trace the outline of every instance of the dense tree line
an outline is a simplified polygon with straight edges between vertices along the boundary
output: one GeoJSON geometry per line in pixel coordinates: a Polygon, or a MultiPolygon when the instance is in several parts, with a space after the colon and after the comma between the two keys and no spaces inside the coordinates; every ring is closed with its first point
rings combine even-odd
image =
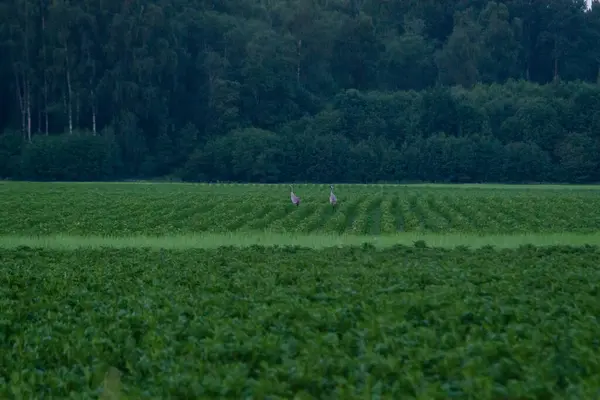
{"type": "Polygon", "coordinates": [[[585,0],[405,0],[155,0],[102,0],[7,0],[0,3],[0,165],[0,177],[27,179],[88,180],[156,177],[174,175],[187,180],[258,181],[345,181],[352,182],[387,181],[521,182],[533,181],[600,182],[600,2],[596,0],[587,8],[585,0]]]}

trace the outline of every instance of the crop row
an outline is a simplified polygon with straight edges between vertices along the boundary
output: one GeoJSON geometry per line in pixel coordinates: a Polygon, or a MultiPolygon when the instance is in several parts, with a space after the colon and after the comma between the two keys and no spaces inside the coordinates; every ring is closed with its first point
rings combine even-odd
{"type": "Polygon", "coordinates": [[[97,398],[108,367],[118,368],[123,393],[129,398],[299,398],[471,398],[596,398],[600,363],[598,344],[600,305],[597,300],[600,250],[592,247],[456,250],[398,247],[382,251],[364,247],[316,251],[294,248],[272,249],[267,248],[172,251],[126,250],[84,250],[72,252],[26,249],[0,251],[0,398],[97,398]]]}
{"type": "Polygon", "coordinates": [[[0,234],[28,234],[32,235],[57,233],[125,235],[134,234],[163,234],[270,230],[277,232],[320,232],[366,234],[387,234],[420,231],[446,233],[587,232],[600,230],[600,191],[568,191],[464,190],[414,189],[347,187],[338,191],[339,205],[334,209],[327,203],[328,192],[316,186],[308,187],[299,207],[292,205],[289,199],[289,191],[282,187],[272,188],[257,186],[245,193],[240,190],[233,192],[219,192],[218,185],[213,191],[201,190],[192,185],[173,186],[168,190],[169,185],[142,185],[107,184],[89,187],[85,185],[40,185],[0,192],[4,206],[0,211],[0,234]]]}

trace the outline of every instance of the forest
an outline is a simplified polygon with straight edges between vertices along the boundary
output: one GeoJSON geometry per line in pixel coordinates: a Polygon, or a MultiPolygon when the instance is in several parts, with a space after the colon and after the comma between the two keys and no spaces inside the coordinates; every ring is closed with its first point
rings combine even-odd
{"type": "Polygon", "coordinates": [[[570,0],[158,0],[151,2],[136,0],[5,0],[0,3],[0,179],[79,181],[166,178],[194,181],[285,182],[568,182],[577,183],[600,182],[600,1],[570,0]]]}

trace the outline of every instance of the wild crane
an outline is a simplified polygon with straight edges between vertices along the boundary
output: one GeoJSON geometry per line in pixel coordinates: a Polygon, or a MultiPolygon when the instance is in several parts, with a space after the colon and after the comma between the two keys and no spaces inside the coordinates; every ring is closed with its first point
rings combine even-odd
{"type": "Polygon", "coordinates": [[[337,199],[334,193],[333,192],[334,186],[332,185],[330,185],[330,190],[331,188],[329,199],[330,204],[334,207],[335,207],[337,203],[337,199]]]}
{"type": "Polygon", "coordinates": [[[299,206],[300,202],[300,198],[294,194],[293,190],[293,186],[291,185],[290,184],[291,192],[291,201],[294,205],[299,206]]]}

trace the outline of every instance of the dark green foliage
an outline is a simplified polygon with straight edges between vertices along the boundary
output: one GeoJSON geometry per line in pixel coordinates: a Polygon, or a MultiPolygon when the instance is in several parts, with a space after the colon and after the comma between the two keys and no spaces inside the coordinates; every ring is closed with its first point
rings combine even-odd
{"type": "Polygon", "coordinates": [[[0,397],[5,398],[96,398],[106,386],[105,373],[112,367],[120,371],[120,399],[173,398],[316,398],[320,399],[407,398],[446,399],[450,398],[505,399],[596,398],[598,390],[598,313],[599,250],[595,247],[523,247],[513,250],[433,249],[417,242],[414,246],[377,251],[372,245],[318,251],[294,247],[171,251],[167,250],[121,249],[59,251],[25,248],[0,251],[0,397]]]}
{"type": "Polygon", "coordinates": [[[37,136],[24,150],[22,154],[20,174],[22,178],[27,179],[56,180],[65,181],[90,181],[110,179],[119,173],[119,157],[117,144],[108,136],[91,136],[76,134],[72,135],[50,136],[37,136]]]}
{"type": "Polygon", "coordinates": [[[27,0],[6,0],[0,6],[0,133],[0,178],[83,180],[163,177],[172,174],[189,181],[208,180],[268,182],[295,181],[331,181],[364,182],[414,180],[466,182],[517,182],[534,181],[593,182],[598,180],[600,116],[600,2],[595,0],[587,10],[584,0],[553,0],[547,3],[522,0],[435,1],[301,0],[200,2],[161,0],[148,4],[139,0],[71,3],[27,0]],[[77,139],[78,155],[63,153],[77,146],[68,139],[35,143],[35,136],[70,136],[79,131],[110,137],[117,148],[100,169],[102,151],[82,169],[77,166],[87,139],[91,149],[100,143],[94,134],[77,139]],[[25,149],[4,137],[19,129],[25,149]],[[30,154],[45,154],[34,160],[30,154]]]}
{"type": "Polygon", "coordinates": [[[21,152],[25,143],[22,136],[17,132],[7,132],[4,134],[0,135],[0,178],[4,178],[17,176],[20,170],[21,152]]]}

